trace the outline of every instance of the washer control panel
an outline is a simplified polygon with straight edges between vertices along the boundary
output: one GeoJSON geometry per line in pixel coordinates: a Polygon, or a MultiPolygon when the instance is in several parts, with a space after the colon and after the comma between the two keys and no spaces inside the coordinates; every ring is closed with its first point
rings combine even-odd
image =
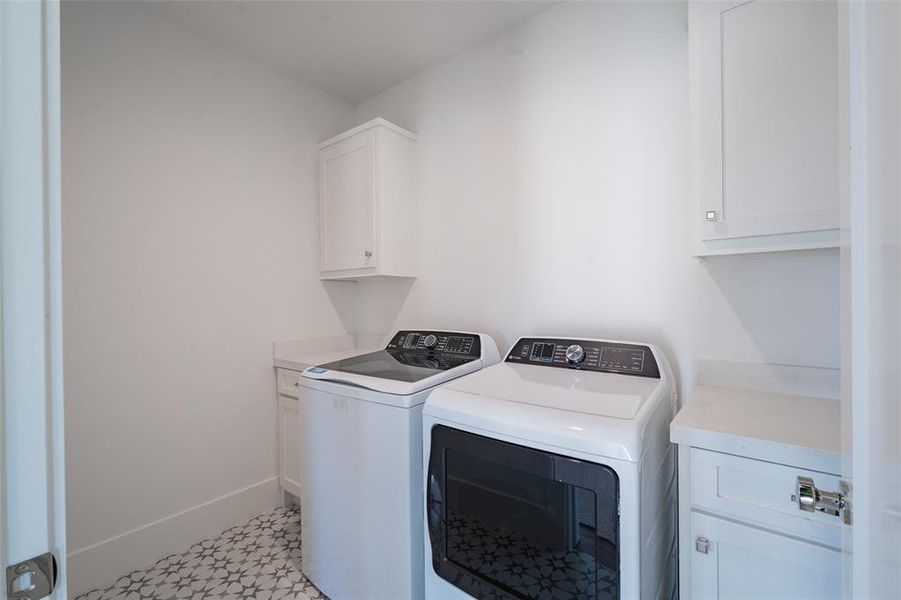
{"type": "Polygon", "coordinates": [[[399,331],[393,337],[385,349],[392,350],[401,350],[409,352],[423,352],[456,356],[481,357],[480,337],[474,334],[436,331],[399,331]]]}
{"type": "Polygon", "coordinates": [[[507,355],[505,362],[610,373],[659,378],[660,374],[658,366],[652,351],[648,346],[604,341],[561,338],[530,338],[520,338],[507,355]]]}

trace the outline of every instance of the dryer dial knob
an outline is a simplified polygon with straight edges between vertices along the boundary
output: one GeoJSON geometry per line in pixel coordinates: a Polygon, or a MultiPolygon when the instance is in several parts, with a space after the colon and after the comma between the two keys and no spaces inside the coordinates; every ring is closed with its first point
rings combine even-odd
{"type": "Polygon", "coordinates": [[[577,344],[575,344],[568,347],[565,352],[565,356],[569,363],[573,364],[577,364],[582,362],[585,357],[585,353],[583,347],[577,344]]]}
{"type": "Polygon", "coordinates": [[[432,349],[437,345],[438,340],[435,335],[430,334],[425,337],[423,341],[423,345],[427,348],[432,349]]]}

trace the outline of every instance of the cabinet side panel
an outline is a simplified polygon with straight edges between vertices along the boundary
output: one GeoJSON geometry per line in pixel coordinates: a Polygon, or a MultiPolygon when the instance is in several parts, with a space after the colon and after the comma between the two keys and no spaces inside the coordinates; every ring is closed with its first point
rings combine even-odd
{"type": "Polygon", "coordinates": [[[415,277],[417,273],[419,248],[418,239],[418,214],[416,196],[415,156],[416,142],[385,128],[378,128],[378,157],[379,165],[378,192],[378,205],[380,273],[386,275],[415,277]]]}

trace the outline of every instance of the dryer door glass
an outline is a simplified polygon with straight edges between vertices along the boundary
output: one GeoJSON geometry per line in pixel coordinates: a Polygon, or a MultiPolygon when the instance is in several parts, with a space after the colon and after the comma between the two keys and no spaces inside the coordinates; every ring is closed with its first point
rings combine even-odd
{"type": "Polygon", "coordinates": [[[439,425],[432,429],[427,498],[428,529],[431,542],[433,568],[439,576],[477,598],[554,599],[559,598],[618,599],[618,477],[609,467],[508,443],[439,425]]]}

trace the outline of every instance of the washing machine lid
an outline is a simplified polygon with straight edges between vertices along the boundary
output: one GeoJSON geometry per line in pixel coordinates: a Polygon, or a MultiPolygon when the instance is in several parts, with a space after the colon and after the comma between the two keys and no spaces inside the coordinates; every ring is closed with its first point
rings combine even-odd
{"type": "MultiPolygon", "coordinates": [[[[451,383],[432,393],[426,403],[423,413],[440,419],[503,434],[597,455],[635,462],[641,457],[643,428],[650,414],[662,399],[672,405],[668,369],[655,369],[657,377],[603,371],[602,365],[595,369],[555,368],[550,359],[535,365],[541,358],[540,350],[535,360],[523,359],[521,340],[511,351],[506,361],[451,383]]],[[[535,343],[533,337],[527,345],[530,354],[535,343]]],[[[648,352],[657,355],[656,350],[646,345],[648,352]]],[[[599,358],[594,364],[603,365],[599,358]]]]}
{"type": "Polygon", "coordinates": [[[400,331],[393,336],[385,349],[309,368],[303,372],[303,377],[312,380],[322,380],[358,386],[372,390],[391,394],[408,395],[427,389],[480,369],[485,363],[490,364],[497,361],[497,351],[492,340],[482,334],[430,331],[400,331]]]}

